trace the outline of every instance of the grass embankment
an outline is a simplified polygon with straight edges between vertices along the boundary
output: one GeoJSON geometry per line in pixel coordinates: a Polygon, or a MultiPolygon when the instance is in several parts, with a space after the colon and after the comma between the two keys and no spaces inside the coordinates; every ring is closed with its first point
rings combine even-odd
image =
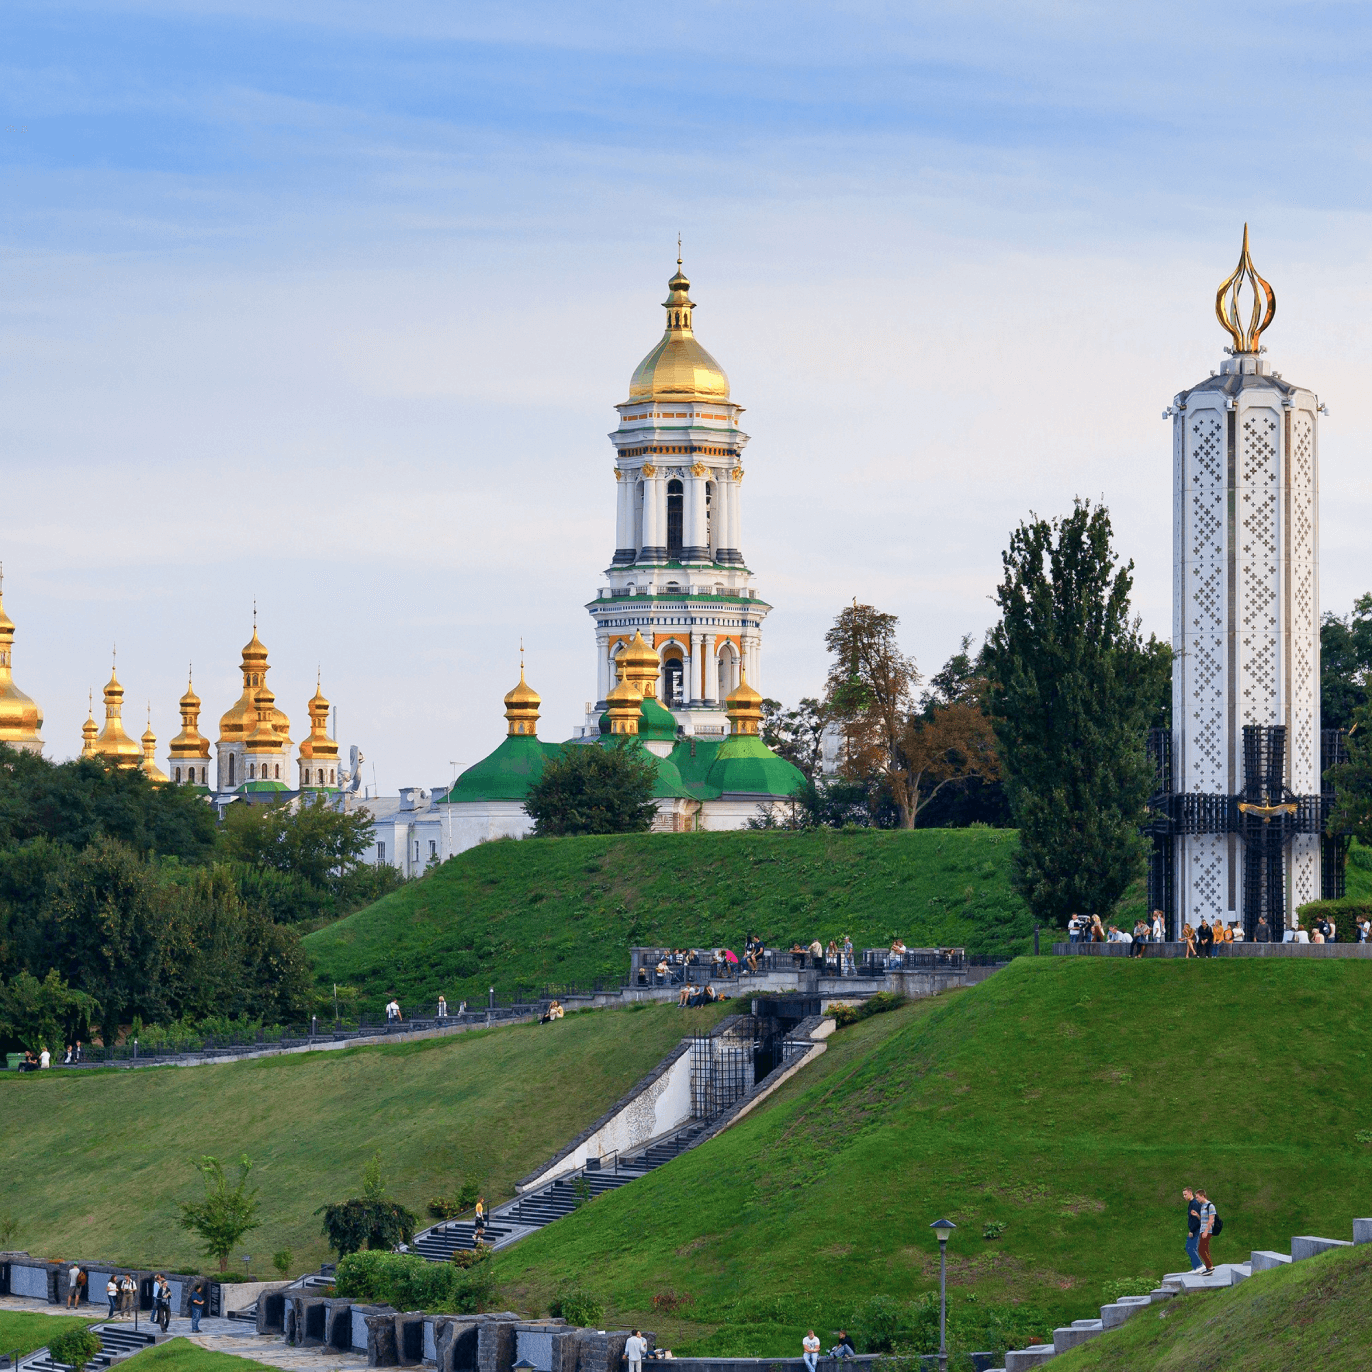
{"type": "Polygon", "coordinates": [[[484,998],[487,988],[616,981],[625,975],[630,945],[740,947],[748,931],[756,930],[773,946],[851,936],[856,946],[883,946],[898,934],[910,946],[966,946],[972,953],[1022,952],[1030,946],[1033,920],[1009,883],[1014,830],[948,830],[650,835],[490,842],[466,851],[400,891],[311,935],[304,941],[322,983],[350,984],[362,991],[365,1008],[379,1009],[392,989],[405,1005],[484,998]]]}
{"type": "Polygon", "coordinates": [[[1055,1372],[1262,1372],[1284,1372],[1303,1367],[1331,1367],[1343,1372],[1368,1372],[1372,1367],[1372,1246],[1327,1253],[1291,1266],[1257,1275],[1233,1289],[1175,1300],[1131,1319],[1125,1326],[1053,1361],[1055,1372]]]}
{"type": "Polygon", "coordinates": [[[878,1016],[833,1035],[827,1054],[723,1136],[498,1255],[496,1276],[515,1305],[544,1304],[560,1284],[587,1288],[607,1299],[609,1320],[647,1324],[677,1348],[769,1356],[795,1352],[805,1328],[856,1324],[855,1309],[876,1294],[907,1302],[937,1288],[938,1261],[929,1221],[946,1214],[959,1226],[949,1246],[950,1316],[964,1347],[993,1347],[988,1307],[1012,1325],[1011,1342],[1096,1313],[1105,1280],[1174,1271],[1184,1259],[1183,1184],[1205,1184],[1226,1220],[1215,1257],[1234,1261],[1254,1248],[1286,1249],[1293,1233],[1345,1234],[1372,1181],[1372,1148],[1355,1137],[1372,1126],[1372,1065],[1365,1030],[1372,1017],[1372,968],[1358,961],[1165,961],[1023,958],[976,987],[878,1016]]]}
{"type": "Polygon", "coordinates": [[[183,1336],[136,1354],[121,1366],[133,1372],[262,1372],[263,1363],[200,1347],[183,1336]]]}
{"type": "MultiPolygon", "coordinates": [[[[177,1225],[175,1201],[199,1198],[204,1189],[190,1159],[209,1153],[229,1163],[244,1152],[253,1159],[263,1224],[240,1247],[256,1255],[291,1248],[297,1273],[328,1257],[315,1208],[360,1193],[364,1163],[379,1148],[393,1196],[423,1216],[429,1198],[456,1193],[465,1177],[480,1182],[490,1202],[512,1195],[512,1183],[591,1123],[696,1026],[713,1021],[727,1006],[688,1011],[647,1005],[574,1015],[552,1026],[525,1025],[391,1046],[294,1055],[209,1066],[4,1075],[0,1080],[1,1211],[19,1220],[14,1243],[38,1255],[80,1256],[194,1272],[205,1262],[198,1243],[177,1225]]],[[[267,1258],[257,1259],[255,1273],[270,1275],[267,1258]]]]}
{"type": "Polygon", "coordinates": [[[48,1344],[51,1340],[72,1329],[87,1327],[94,1322],[85,1318],[51,1315],[40,1312],[10,1311],[0,1310],[0,1356],[9,1356],[17,1349],[21,1357],[48,1344]]]}

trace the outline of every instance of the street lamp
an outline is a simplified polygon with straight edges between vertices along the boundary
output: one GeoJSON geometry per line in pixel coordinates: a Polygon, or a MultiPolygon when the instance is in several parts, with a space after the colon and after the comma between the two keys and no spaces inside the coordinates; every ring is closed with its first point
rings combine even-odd
{"type": "Polygon", "coordinates": [[[935,1229],[939,1244],[940,1258],[940,1333],[939,1366],[940,1372],[947,1372],[946,1327],[946,1249],[950,1232],[958,1226],[946,1219],[939,1219],[931,1223],[930,1227],[935,1229]]]}

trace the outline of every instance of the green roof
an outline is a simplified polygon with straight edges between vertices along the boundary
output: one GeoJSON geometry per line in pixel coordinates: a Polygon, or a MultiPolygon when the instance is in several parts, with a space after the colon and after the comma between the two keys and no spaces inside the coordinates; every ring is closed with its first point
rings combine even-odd
{"type": "Polygon", "coordinates": [[[248,794],[278,792],[289,792],[293,789],[284,782],[269,780],[254,780],[243,784],[236,789],[239,794],[248,794]]]}
{"type": "Polygon", "coordinates": [[[796,794],[804,785],[804,776],[793,764],[775,754],[754,735],[731,735],[718,745],[714,761],[707,774],[707,782],[721,794],[740,793],[786,797],[796,794]]]}
{"type": "Polygon", "coordinates": [[[674,741],[677,736],[677,725],[674,716],[654,698],[644,698],[640,711],[639,737],[662,741],[674,741]]]}
{"type": "Polygon", "coordinates": [[[548,756],[560,750],[561,744],[544,744],[534,735],[508,735],[491,754],[462,773],[450,791],[438,797],[434,803],[461,803],[494,800],[522,800],[531,784],[540,776],[548,756]]]}

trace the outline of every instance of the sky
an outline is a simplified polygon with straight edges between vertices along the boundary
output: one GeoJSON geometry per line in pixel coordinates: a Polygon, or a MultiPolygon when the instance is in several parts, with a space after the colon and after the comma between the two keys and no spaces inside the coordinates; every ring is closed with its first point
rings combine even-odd
{"type": "Polygon", "coordinates": [[[368,786],[441,785],[499,743],[522,640],[547,739],[569,737],[596,686],[591,601],[615,545],[611,431],[634,367],[656,342],[680,232],[701,340],[726,369],[748,433],[742,550],[772,611],[764,628],[761,690],[788,704],[823,687],[825,627],[854,598],[900,616],[900,642],[926,676],[992,624],[1001,552],[1020,519],[1065,513],[1078,497],[1108,504],[1145,630],[1170,637],[1171,465],[1166,406],[1223,360],[1213,293],[1236,264],[1244,222],[1279,309],[1265,341],[1274,366],[1328,403],[1320,435],[1322,608],[1343,615],[1372,584],[1365,533],[1372,511],[1364,373],[1372,348],[1372,182],[1369,178],[1372,11],[1360,4],[555,4],[9,1],[0,11],[0,544],[6,608],[16,622],[15,681],[43,707],[48,756],[71,757],[116,645],[130,733],[141,734],[148,705],[163,757],[191,663],[207,736],[241,690],[237,666],[256,608],[277,697],[299,740],[317,674],[338,712],[339,742],[364,750],[368,786]]]}

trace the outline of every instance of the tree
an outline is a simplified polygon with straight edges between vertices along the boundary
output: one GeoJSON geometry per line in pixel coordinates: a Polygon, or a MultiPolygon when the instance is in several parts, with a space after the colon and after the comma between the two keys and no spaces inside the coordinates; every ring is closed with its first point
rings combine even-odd
{"type": "Polygon", "coordinates": [[[950,784],[976,777],[988,782],[1000,779],[1000,767],[992,722],[976,699],[960,699],[934,705],[927,717],[911,717],[899,740],[900,777],[913,828],[924,809],[950,784]]]}
{"type": "Polygon", "coordinates": [[[1144,867],[1144,843],[1139,831],[1154,778],[1145,755],[1145,735],[1170,670],[1171,650],[1151,637],[1146,643],[1129,611],[1133,563],[1120,567],[1111,546],[1111,526],[1107,510],[1078,500],[1071,514],[1060,520],[1033,519],[1017,528],[1003,557],[1004,578],[996,594],[1002,617],[988,641],[987,662],[992,684],[990,704],[1006,788],[1021,838],[1013,882],[1037,917],[1049,923],[1063,923],[1072,912],[1108,912],[1144,867]]]}
{"type": "Polygon", "coordinates": [[[89,1326],[67,1330],[51,1340],[48,1346],[49,1360],[54,1364],[67,1366],[73,1372],[83,1372],[85,1365],[101,1353],[103,1346],[99,1337],[89,1326]]]}
{"type": "Polygon", "coordinates": [[[248,1180],[254,1163],[244,1154],[239,1160],[237,1185],[230,1187],[223,1165],[216,1157],[206,1156],[192,1163],[202,1175],[206,1195],[202,1202],[178,1202],[181,1226],[204,1240],[204,1251],[208,1256],[218,1259],[220,1272],[226,1271],[228,1258],[234,1248],[246,1234],[259,1227],[257,1189],[248,1190],[248,1180]]]}
{"type": "Polygon", "coordinates": [[[802,698],[795,709],[786,710],[781,703],[769,698],[762,701],[761,741],[776,754],[791,762],[813,783],[820,773],[823,759],[823,734],[829,723],[829,712],[823,702],[813,698],[802,698]]]}
{"type": "Polygon", "coordinates": [[[1356,599],[1351,614],[1343,619],[1329,612],[1323,616],[1320,633],[1321,671],[1321,728],[1350,730],[1360,710],[1366,703],[1368,675],[1372,670],[1372,594],[1364,594],[1356,599]]]}
{"type": "Polygon", "coordinates": [[[899,811],[901,827],[912,828],[916,805],[911,780],[900,749],[914,708],[914,691],[920,679],[913,660],[900,652],[895,635],[898,617],[855,602],[839,614],[824,641],[834,659],[828,675],[826,705],[843,730],[845,742],[840,769],[851,779],[880,776],[899,811]]]}
{"type": "Polygon", "coordinates": [[[98,1003],[89,995],[69,987],[59,976],[55,968],[50,970],[41,982],[29,972],[22,971],[5,986],[0,986],[0,1033],[36,1050],[46,1047],[53,1052],[78,1038],[90,1039],[88,1024],[100,1013],[98,1003]]]}
{"type": "Polygon", "coordinates": [[[305,795],[297,802],[266,806],[238,804],[229,807],[220,837],[224,856],[258,867],[296,876],[316,887],[326,887],[333,876],[344,874],[358,864],[371,843],[371,816],[363,810],[349,814],[335,810],[325,795],[305,795]]]}
{"type": "Polygon", "coordinates": [[[608,746],[572,745],[549,757],[538,780],[527,791],[523,809],[536,821],[535,836],[646,832],[657,809],[651,796],[657,780],[656,760],[638,745],[618,743],[608,746]]]}
{"type": "Polygon", "coordinates": [[[420,1218],[401,1204],[386,1198],[386,1183],[382,1175],[380,1154],[376,1151],[369,1160],[364,1171],[364,1193],[362,1197],[320,1207],[314,1214],[323,1216],[322,1232],[341,1259],[362,1249],[387,1251],[411,1240],[420,1218]]]}
{"type": "Polygon", "coordinates": [[[1326,832],[1331,835],[1350,835],[1364,845],[1372,845],[1372,703],[1365,702],[1356,710],[1345,741],[1348,755],[1348,761],[1330,769],[1329,776],[1335,787],[1335,801],[1327,821],[1326,832]]]}

